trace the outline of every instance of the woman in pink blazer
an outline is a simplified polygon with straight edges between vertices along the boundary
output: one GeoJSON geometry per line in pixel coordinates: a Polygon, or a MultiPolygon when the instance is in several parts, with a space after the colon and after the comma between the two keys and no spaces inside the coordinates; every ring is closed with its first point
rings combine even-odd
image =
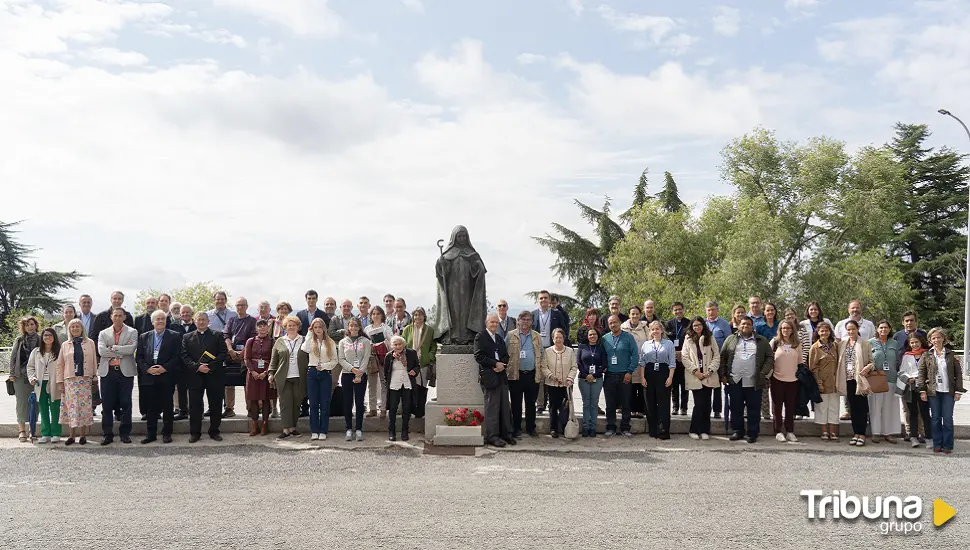
{"type": "Polygon", "coordinates": [[[87,443],[86,437],[87,427],[93,424],[92,386],[97,370],[96,346],[93,340],[83,336],[83,326],[80,319],[73,319],[68,323],[67,330],[70,339],[62,345],[58,360],[56,374],[56,383],[63,402],[60,411],[60,424],[69,426],[70,432],[65,444],[69,446],[75,443],[75,430],[79,429],[80,433],[79,443],[83,445],[87,443]]]}

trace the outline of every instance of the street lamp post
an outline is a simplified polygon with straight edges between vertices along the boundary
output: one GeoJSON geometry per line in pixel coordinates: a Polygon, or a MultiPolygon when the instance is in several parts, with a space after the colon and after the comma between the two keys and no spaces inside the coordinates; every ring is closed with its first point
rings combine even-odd
{"type": "MultiPolygon", "coordinates": [[[[964,330],[964,343],[963,347],[964,359],[964,368],[967,369],[968,361],[970,361],[970,211],[968,211],[968,235],[966,275],[965,276],[965,307],[964,330]]],[[[970,130],[964,122],[947,110],[939,108],[938,112],[942,115],[951,117],[961,125],[970,140],[970,130]]]]}

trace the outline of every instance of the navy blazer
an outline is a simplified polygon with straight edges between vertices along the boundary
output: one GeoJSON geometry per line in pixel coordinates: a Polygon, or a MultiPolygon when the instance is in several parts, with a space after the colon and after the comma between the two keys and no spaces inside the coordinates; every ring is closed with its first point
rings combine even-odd
{"type": "Polygon", "coordinates": [[[480,382],[485,389],[494,389],[508,384],[506,368],[499,373],[493,372],[497,362],[508,365],[509,357],[505,341],[496,334],[496,339],[492,338],[486,329],[477,335],[474,341],[473,352],[480,369],[480,382]]]}
{"type": "Polygon", "coordinates": [[[327,330],[330,324],[330,318],[323,309],[317,308],[312,318],[309,317],[309,311],[305,309],[298,311],[296,315],[301,320],[301,327],[299,331],[299,335],[306,336],[308,332],[310,324],[314,318],[321,318],[324,322],[324,329],[327,330]]]}
{"type": "MultiPolygon", "coordinates": [[[[563,330],[565,334],[565,339],[564,344],[569,347],[570,345],[569,327],[561,311],[552,307],[549,311],[550,315],[549,331],[550,343],[552,340],[552,333],[558,328],[563,330]]],[[[537,309],[532,312],[533,318],[533,330],[541,334],[539,315],[540,310],[537,309]]]]}
{"type": "Polygon", "coordinates": [[[153,385],[157,383],[172,384],[176,374],[181,366],[181,346],[182,336],[174,331],[167,329],[163,332],[163,338],[159,351],[158,360],[154,361],[154,330],[143,334],[139,336],[135,359],[140,376],[139,381],[141,385],[153,385]],[[147,370],[155,364],[161,365],[167,371],[163,374],[159,375],[148,374],[147,370]]]}

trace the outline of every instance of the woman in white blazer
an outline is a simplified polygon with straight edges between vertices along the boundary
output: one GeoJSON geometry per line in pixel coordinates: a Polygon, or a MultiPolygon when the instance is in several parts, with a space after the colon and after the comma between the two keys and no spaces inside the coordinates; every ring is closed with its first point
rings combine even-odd
{"type": "Polygon", "coordinates": [[[712,396],[714,389],[721,387],[718,375],[720,351],[703,317],[695,317],[691,323],[691,329],[681,351],[681,359],[685,369],[685,387],[692,392],[694,404],[689,432],[691,439],[710,439],[712,396]]]}

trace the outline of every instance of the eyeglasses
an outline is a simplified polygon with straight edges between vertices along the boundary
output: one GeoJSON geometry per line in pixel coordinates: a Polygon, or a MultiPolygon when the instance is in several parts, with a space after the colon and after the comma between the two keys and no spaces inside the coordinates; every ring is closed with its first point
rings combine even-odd
{"type": "Polygon", "coordinates": [[[506,308],[509,306],[506,304],[498,304],[498,306],[496,307],[502,308],[506,308]]]}

